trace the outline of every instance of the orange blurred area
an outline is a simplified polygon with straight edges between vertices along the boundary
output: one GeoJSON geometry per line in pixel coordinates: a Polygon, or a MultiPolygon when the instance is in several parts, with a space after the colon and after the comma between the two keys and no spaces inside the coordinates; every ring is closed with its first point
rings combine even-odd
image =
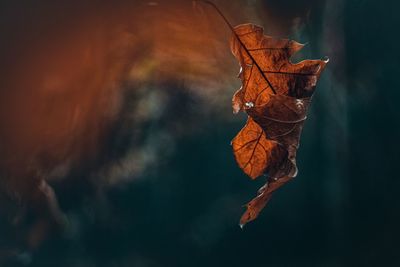
{"type": "Polygon", "coordinates": [[[19,173],[21,164],[27,166],[39,164],[52,165],[56,162],[68,160],[76,161],[94,154],[109,125],[120,109],[122,95],[127,83],[136,86],[143,84],[157,84],[170,81],[186,81],[197,86],[203,95],[209,91],[214,91],[216,80],[220,81],[222,76],[236,70],[236,66],[230,66],[221,62],[233,62],[225,41],[229,33],[218,17],[214,16],[210,10],[204,11],[204,7],[193,9],[192,3],[179,1],[145,2],[123,3],[114,5],[102,4],[97,7],[82,5],[81,9],[75,10],[73,6],[59,7],[52,5],[33,11],[29,14],[18,14],[18,9],[15,15],[22,15],[25,20],[16,20],[16,30],[8,41],[12,52],[10,65],[2,66],[8,74],[1,86],[1,133],[7,141],[3,147],[6,156],[1,159],[19,173]]]}

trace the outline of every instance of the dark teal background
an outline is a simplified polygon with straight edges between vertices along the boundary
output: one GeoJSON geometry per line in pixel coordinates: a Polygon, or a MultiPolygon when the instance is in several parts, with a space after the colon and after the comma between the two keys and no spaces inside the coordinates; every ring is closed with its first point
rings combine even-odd
{"type": "MultiPolygon", "coordinates": [[[[185,90],[171,97],[162,116],[142,126],[144,136],[190,124],[195,129],[191,134],[177,136],[175,149],[136,182],[104,189],[100,198],[90,185],[78,178],[86,175],[85,168],[74,170],[75,184],[54,184],[62,208],[70,217],[71,229],[53,236],[36,251],[26,251],[18,245],[12,226],[3,218],[0,225],[1,247],[18,247],[19,255],[4,261],[4,266],[78,266],[307,266],[400,266],[400,194],[398,140],[400,136],[399,103],[399,3],[395,1],[351,0],[330,3],[330,9],[326,10],[327,1],[265,0],[262,7],[273,13],[274,17],[260,11],[261,22],[278,24],[271,33],[291,36],[310,43],[304,55],[312,57],[330,56],[331,62],[319,82],[298,155],[299,176],[278,191],[257,220],[241,230],[237,224],[242,211],[241,206],[252,197],[263,181],[250,182],[237,166],[233,158],[229,142],[243,125],[244,115],[228,122],[221,116],[200,111],[201,102],[185,90]],[[308,16],[307,23],[296,32],[291,31],[286,22],[298,16],[308,16]],[[326,22],[332,11],[336,19],[326,22]],[[339,45],[330,42],[336,38],[340,40],[339,45]]],[[[142,141],[129,139],[129,131],[119,125],[129,124],[129,116],[122,115],[103,152],[108,157],[119,157],[126,152],[126,147],[142,141]]],[[[153,90],[163,90],[170,87],[185,87],[184,83],[161,83],[153,90]]],[[[220,110],[230,114],[230,99],[226,97],[220,110]]],[[[126,95],[126,100],[135,99],[136,95],[126,95]]],[[[234,15],[228,16],[238,23],[234,15]]]]}

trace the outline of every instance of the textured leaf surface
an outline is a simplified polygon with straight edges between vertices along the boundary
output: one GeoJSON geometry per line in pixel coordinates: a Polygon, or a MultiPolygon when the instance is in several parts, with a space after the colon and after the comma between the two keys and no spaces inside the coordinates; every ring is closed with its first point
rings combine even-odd
{"type": "Polygon", "coordinates": [[[269,167],[273,165],[275,161],[279,161],[285,158],[286,152],[277,142],[267,139],[265,133],[262,129],[252,118],[249,118],[245,126],[233,140],[232,144],[236,160],[239,165],[244,171],[247,174],[253,179],[257,178],[266,172],[269,167]]]}
{"type": "Polygon", "coordinates": [[[290,57],[305,46],[289,39],[278,39],[264,35],[262,27],[252,24],[243,24],[234,28],[234,34],[231,40],[231,50],[241,65],[239,76],[242,82],[242,86],[234,95],[232,100],[233,112],[245,111],[249,116],[248,120],[245,126],[232,141],[233,153],[240,168],[250,177],[254,179],[262,175],[267,175],[267,182],[259,191],[257,196],[246,205],[247,209],[239,223],[243,225],[255,219],[266,204],[274,191],[297,175],[296,152],[299,145],[301,132],[317,81],[328,60],[304,60],[295,64],[290,61],[290,57]]]}

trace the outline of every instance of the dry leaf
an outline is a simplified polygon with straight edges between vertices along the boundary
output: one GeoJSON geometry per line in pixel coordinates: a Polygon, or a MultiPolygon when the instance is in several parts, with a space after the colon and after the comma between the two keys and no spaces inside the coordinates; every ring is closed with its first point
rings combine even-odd
{"type": "Polygon", "coordinates": [[[231,50],[240,63],[241,69],[239,75],[242,81],[242,86],[233,96],[232,104],[234,113],[244,110],[249,116],[248,120],[245,126],[232,141],[232,145],[235,158],[240,168],[253,179],[264,174],[268,177],[265,185],[258,191],[258,195],[246,205],[247,209],[240,221],[241,226],[255,219],[266,204],[274,191],[297,175],[296,154],[299,145],[300,135],[317,81],[328,60],[305,60],[295,64],[290,62],[291,56],[303,48],[302,44],[286,39],[277,39],[264,35],[262,27],[252,24],[243,24],[234,28],[234,34],[231,41],[231,50]]]}

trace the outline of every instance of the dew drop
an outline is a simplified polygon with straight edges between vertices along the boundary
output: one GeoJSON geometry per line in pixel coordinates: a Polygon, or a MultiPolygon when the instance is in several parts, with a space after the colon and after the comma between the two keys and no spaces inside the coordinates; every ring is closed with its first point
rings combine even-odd
{"type": "Polygon", "coordinates": [[[304,103],[303,102],[302,100],[298,99],[296,101],[296,105],[298,108],[302,108],[304,103]]]}
{"type": "Polygon", "coordinates": [[[329,61],[329,57],[325,56],[320,60],[322,60],[326,63],[330,62],[329,61]]]}
{"type": "Polygon", "coordinates": [[[245,105],[247,108],[251,108],[254,107],[254,103],[252,102],[246,102],[245,105]]]}

